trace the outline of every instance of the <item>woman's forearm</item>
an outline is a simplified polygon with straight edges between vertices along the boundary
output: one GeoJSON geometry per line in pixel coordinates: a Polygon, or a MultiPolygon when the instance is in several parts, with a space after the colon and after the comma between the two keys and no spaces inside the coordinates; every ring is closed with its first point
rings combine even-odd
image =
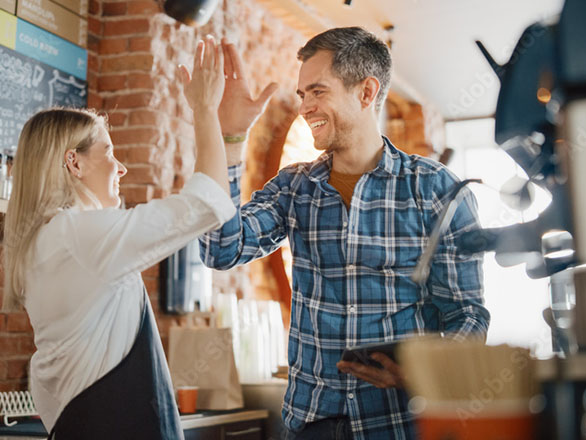
{"type": "Polygon", "coordinates": [[[194,110],[194,124],[196,144],[196,159],[194,171],[204,173],[213,179],[230,195],[228,179],[226,156],[223,139],[217,112],[211,109],[204,109],[202,110],[194,110]]]}

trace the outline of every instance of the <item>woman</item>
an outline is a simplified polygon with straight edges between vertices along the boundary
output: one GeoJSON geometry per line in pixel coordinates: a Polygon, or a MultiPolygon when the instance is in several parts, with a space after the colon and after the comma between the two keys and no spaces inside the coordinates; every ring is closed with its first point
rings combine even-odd
{"type": "Polygon", "coordinates": [[[179,439],[183,437],[167,365],[140,272],[182,247],[202,233],[218,227],[234,215],[235,209],[229,197],[227,167],[221,131],[217,115],[224,88],[223,54],[220,46],[210,38],[197,46],[192,79],[185,68],[181,67],[186,98],[193,110],[197,153],[194,174],[179,194],[124,210],[119,209],[119,181],[128,171],[115,157],[104,119],[87,110],[53,109],[37,113],[23,127],[13,169],[14,186],[6,217],[5,234],[6,286],[3,307],[8,308],[24,303],[34,331],[37,350],[31,361],[31,386],[34,402],[45,426],[58,439],[179,439]]]}

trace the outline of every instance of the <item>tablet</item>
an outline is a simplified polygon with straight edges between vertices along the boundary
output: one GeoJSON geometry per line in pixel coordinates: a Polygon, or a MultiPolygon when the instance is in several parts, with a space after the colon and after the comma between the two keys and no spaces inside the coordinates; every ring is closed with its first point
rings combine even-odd
{"type": "Polygon", "coordinates": [[[382,353],[389,357],[394,362],[396,362],[396,350],[399,343],[397,340],[393,342],[377,343],[354,346],[344,349],[341,360],[347,361],[358,362],[367,365],[383,369],[381,364],[370,357],[371,354],[377,352],[382,353]]]}

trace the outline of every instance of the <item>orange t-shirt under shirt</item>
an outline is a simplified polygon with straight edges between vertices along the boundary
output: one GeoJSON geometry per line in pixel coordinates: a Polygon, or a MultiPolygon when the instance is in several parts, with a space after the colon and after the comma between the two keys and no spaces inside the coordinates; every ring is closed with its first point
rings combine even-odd
{"type": "Polygon", "coordinates": [[[345,205],[349,210],[351,201],[355,185],[363,174],[347,174],[341,173],[331,170],[330,177],[328,183],[334,187],[340,194],[345,205]]]}

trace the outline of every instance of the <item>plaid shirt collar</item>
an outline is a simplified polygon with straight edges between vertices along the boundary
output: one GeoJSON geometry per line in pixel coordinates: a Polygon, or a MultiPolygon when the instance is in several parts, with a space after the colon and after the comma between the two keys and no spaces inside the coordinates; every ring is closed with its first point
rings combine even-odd
{"type": "MultiPolygon", "coordinates": [[[[393,145],[387,137],[382,136],[384,143],[384,147],[382,156],[377,166],[372,172],[375,175],[385,176],[392,175],[398,175],[400,170],[399,152],[393,145]]],[[[329,179],[333,156],[333,152],[325,152],[315,160],[309,169],[308,179],[319,184],[325,182],[329,179]]]]}

